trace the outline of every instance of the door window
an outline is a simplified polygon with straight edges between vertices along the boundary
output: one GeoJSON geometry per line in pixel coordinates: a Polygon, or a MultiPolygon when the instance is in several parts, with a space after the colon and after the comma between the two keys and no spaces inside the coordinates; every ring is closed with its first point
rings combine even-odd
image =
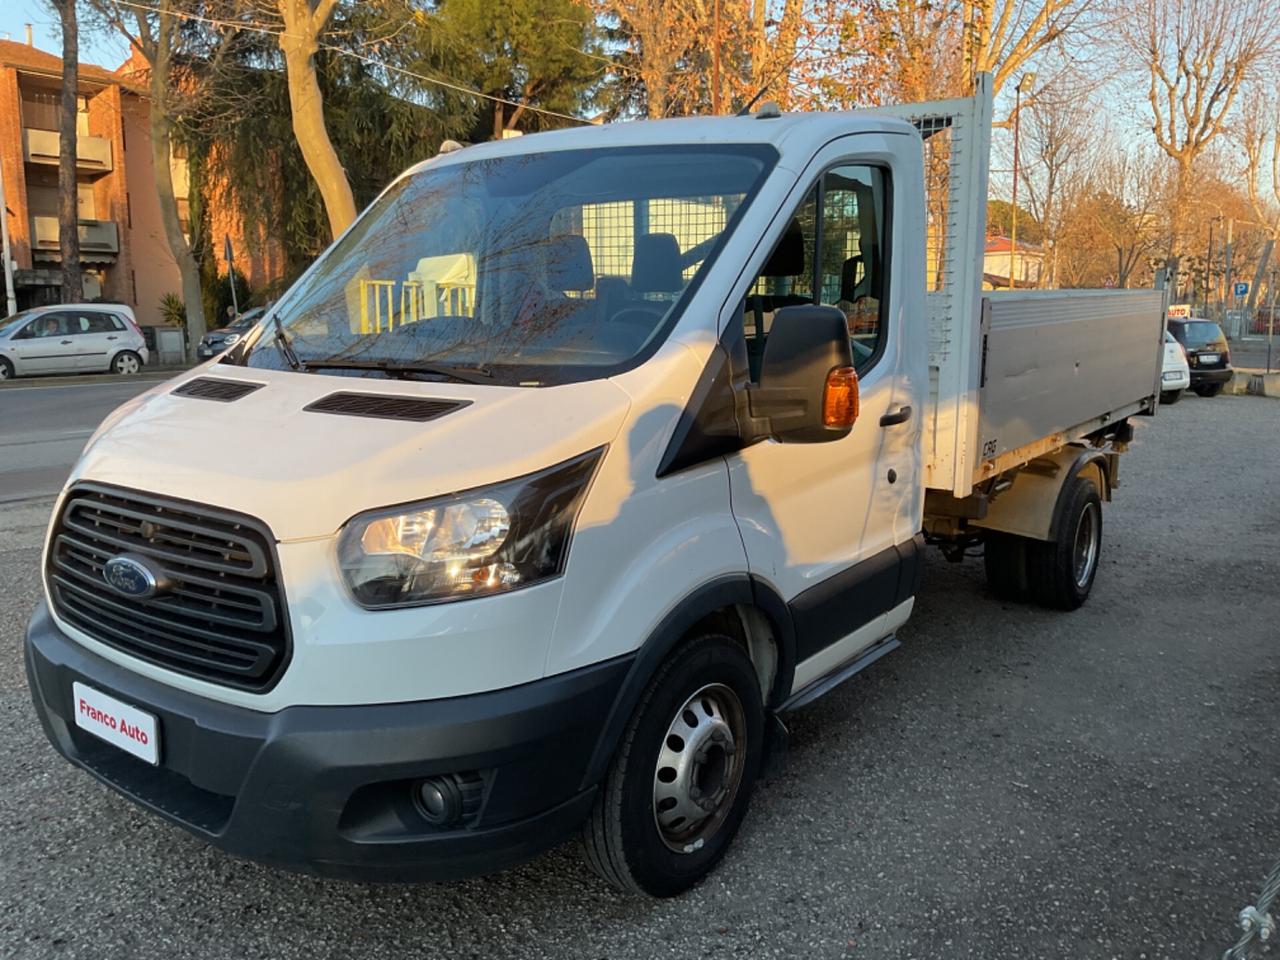
{"type": "Polygon", "coordinates": [[[829,169],[802,202],[746,295],[743,312],[752,380],[758,379],[760,363],[774,314],[784,306],[811,302],[840,308],[847,318],[857,369],[861,374],[872,365],[884,340],[886,269],[885,220],[886,172],[878,167],[849,164],[829,169]]]}

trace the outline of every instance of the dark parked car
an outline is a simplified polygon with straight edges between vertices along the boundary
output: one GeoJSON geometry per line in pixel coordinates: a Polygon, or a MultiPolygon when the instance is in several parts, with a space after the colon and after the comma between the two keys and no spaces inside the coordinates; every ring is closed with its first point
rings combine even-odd
{"type": "Polygon", "coordinates": [[[1228,342],[1220,326],[1215,322],[1200,318],[1169,319],[1168,329],[1186,351],[1191,379],[1191,389],[1201,397],[1212,397],[1218,395],[1234,373],[1230,363],[1230,354],[1228,342]]]}
{"type": "Polygon", "coordinates": [[[257,307],[246,311],[225,327],[207,332],[202,338],[197,349],[197,354],[200,359],[208,359],[221,353],[233,346],[259,321],[265,312],[266,307],[257,307]]]}

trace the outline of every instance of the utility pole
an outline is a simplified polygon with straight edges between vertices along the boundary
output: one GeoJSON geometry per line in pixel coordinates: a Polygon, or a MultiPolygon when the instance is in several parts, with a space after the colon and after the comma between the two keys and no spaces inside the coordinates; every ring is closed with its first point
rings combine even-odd
{"type": "Polygon", "coordinates": [[[6,291],[6,316],[13,316],[17,311],[8,226],[8,213],[5,195],[3,163],[0,163],[0,254],[3,258],[3,273],[6,291]]]}
{"type": "MultiPolygon", "coordinates": [[[[1226,237],[1224,251],[1224,278],[1223,297],[1224,303],[1234,303],[1234,298],[1232,294],[1232,248],[1234,219],[1229,216],[1226,220],[1226,237]]],[[[1228,336],[1231,336],[1231,331],[1228,331],[1228,336]]]]}
{"type": "Polygon", "coordinates": [[[720,0],[713,0],[713,27],[712,50],[712,89],[711,93],[712,111],[714,115],[719,115],[721,111],[721,40],[720,17],[720,0]]]}
{"type": "Polygon", "coordinates": [[[1035,79],[1035,73],[1028,73],[1023,75],[1015,89],[1015,107],[1013,119],[1013,178],[1010,241],[1010,256],[1009,289],[1014,290],[1016,281],[1016,267],[1018,196],[1020,116],[1021,98],[1025,88],[1029,91],[1035,79]]]}
{"type": "Polygon", "coordinates": [[[1277,272],[1273,267],[1271,274],[1270,290],[1271,294],[1271,306],[1268,319],[1267,373],[1271,374],[1272,360],[1272,352],[1275,324],[1275,318],[1277,303],[1277,290],[1276,286],[1277,272]]]}

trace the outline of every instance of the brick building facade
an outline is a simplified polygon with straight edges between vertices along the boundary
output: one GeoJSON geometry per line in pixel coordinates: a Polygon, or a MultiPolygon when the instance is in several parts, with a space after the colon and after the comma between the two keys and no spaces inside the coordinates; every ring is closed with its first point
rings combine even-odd
{"type": "MultiPolygon", "coordinates": [[[[150,140],[148,103],[135,58],[114,72],[92,64],[79,64],[80,110],[77,133],[77,178],[81,259],[86,299],[98,298],[130,304],[143,324],[161,324],[160,300],[168,292],[181,293],[180,275],[162,226],[150,140]]],[[[58,171],[61,58],[27,44],[0,40],[0,168],[3,172],[18,309],[59,301],[60,261],[58,214],[58,171]]],[[[284,257],[261,231],[247,238],[233,212],[211,208],[211,221],[218,251],[224,234],[229,234],[238,255],[237,264],[255,290],[280,277],[284,257]]],[[[189,181],[185,159],[176,155],[170,161],[180,212],[187,210],[189,181]]]]}

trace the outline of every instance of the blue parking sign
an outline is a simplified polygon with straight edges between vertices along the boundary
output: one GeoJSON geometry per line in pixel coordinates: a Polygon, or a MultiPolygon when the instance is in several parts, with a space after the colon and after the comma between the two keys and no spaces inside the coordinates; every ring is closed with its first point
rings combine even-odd
{"type": "Polygon", "coordinates": [[[1238,298],[1248,296],[1249,285],[1248,282],[1234,282],[1233,289],[1234,296],[1238,298]]]}

